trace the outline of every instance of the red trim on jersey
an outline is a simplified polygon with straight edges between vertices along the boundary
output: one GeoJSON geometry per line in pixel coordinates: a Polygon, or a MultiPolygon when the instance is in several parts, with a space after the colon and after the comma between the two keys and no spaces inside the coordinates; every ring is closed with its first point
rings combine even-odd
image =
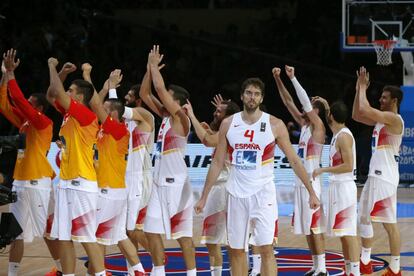
{"type": "Polygon", "coordinates": [[[88,234],[85,228],[88,224],[92,223],[92,218],[95,219],[95,210],[92,210],[72,220],[72,225],[71,234],[74,236],[87,236],[88,234]]]}
{"type": "Polygon", "coordinates": [[[275,223],[274,238],[277,238],[278,236],[278,220],[276,220],[275,223]]]}
{"type": "Polygon", "coordinates": [[[226,211],[224,210],[210,215],[205,218],[203,223],[202,236],[213,236],[217,235],[218,227],[218,223],[223,222],[225,223],[226,219],[226,211]]]}
{"type": "Polygon", "coordinates": [[[139,211],[139,212],[136,222],[136,224],[140,225],[144,224],[145,219],[147,211],[147,206],[143,208],[139,211]]]}
{"type": "Polygon", "coordinates": [[[170,218],[171,230],[171,231],[173,234],[181,231],[183,226],[182,223],[189,219],[192,213],[192,208],[191,206],[187,208],[176,214],[172,217],[170,218]]]}
{"type": "Polygon", "coordinates": [[[320,225],[321,212],[321,208],[320,208],[314,212],[312,216],[311,224],[311,228],[318,228],[320,225]]]}
{"type": "Polygon", "coordinates": [[[275,141],[273,141],[265,147],[263,151],[262,160],[263,161],[265,161],[274,158],[275,145],[276,145],[275,141]]]}
{"type": "Polygon", "coordinates": [[[389,197],[384,199],[383,199],[376,202],[375,203],[370,215],[374,217],[388,217],[388,210],[392,205],[392,201],[391,197],[389,197]]]}
{"type": "Polygon", "coordinates": [[[171,127],[164,136],[164,143],[163,152],[173,149],[179,148],[179,140],[180,138],[173,134],[173,130],[172,127],[171,127]]]}
{"type": "Polygon", "coordinates": [[[343,229],[347,228],[347,222],[350,221],[352,214],[353,216],[355,206],[351,206],[341,211],[336,214],[334,222],[333,229],[343,229]]]}
{"type": "Polygon", "coordinates": [[[24,116],[36,129],[40,130],[46,128],[49,124],[53,124],[51,120],[39,111],[34,108],[28,101],[24,96],[17,83],[15,79],[13,79],[8,82],[8,85],[10,90],[11,96],[16,106],[19,110],[24,116]]]}
{"type": "Polygon", "coordinates": [[[84,105],[72,99],[71,100],[70,105],[68,110],[67,113],[71,115],[73,117],[79,122],[81,126],[86,126],[92,123],[96,118],[96,116],[94,112],[93,112],[84,105]]]}
{"type": "Polygon", "coordinates": [[[385,127],[383,127],[380,131],[378,135],[378,140],[377,147],[386,145],[390,145],[389,139],[389,135],[390,136],[385,127]]]}
{"type": "Polygon", "coordinates": [[[234,148],[228,143],[227,150],[229,154],[229,159],[231,163],[233,159],[232,153],[234,152],[234,148]]]}
{"type": "Polygon", "coordinates": [[[342,156],[340,152],[336,152],[334,155],[333,157],[332,155],[332,166],[337,166],[344,163],[343,162],[342,156]]]}
{"type": "Polygon", "coordinates": [[[110,232],[111,230],[114,226],[117,219],[117,217],[114,217],[110,219],[99,224],[97,228],[96,235],[97,238],[102,238],[109,239],[111,234],[110,232]]]}
{"type": "Polygon", "coordinates": [[[123,138],[124,136],[128,134],[128,131],[125,124],[122,122],[115,121],[112,117],[108,116],[107,117],[103,124],[102,123],[102,128],[104,133],[112,135],[115,140],[119,140],[123,138]]]}

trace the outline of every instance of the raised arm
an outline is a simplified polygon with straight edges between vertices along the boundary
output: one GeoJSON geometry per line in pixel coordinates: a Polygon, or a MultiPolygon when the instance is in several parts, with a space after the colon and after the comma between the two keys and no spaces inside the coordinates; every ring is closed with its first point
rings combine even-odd
{"type": "Polygon", "coordinates": [[[356,92],[353,105],[352,113],[352,117],[355,121],[368,125],[372,126],[375,125],[376,121],[369,118],[364,114],[364,110],[363,105],[367,106],[365,102],[361,106],[361,101],[360,99],[361,97],[365,97],[366,101],[368,104],[368,106],[370,106],[368,101],[366,98],[366,92],[369,86],[369,73],[361,75],[360,74],[358,70],[356,73],[357,75],[356,92]],[[361,90],[361,84],[363,88],[363,92],[361,90]],[[361,95],[361,91],[363,94],[364,95],[361,95]]]}
{"type": "Polygon", "coordinates": [[[301,113],[296,106],[290,94],[283,83],[283,82],[280,77],[280,75],[281,69],[276,67],[272,69],[273,76],[275,80],[279,92],[280,98],[281,96],[282,101],[296,122],[302,127],[305,123],[301,113]]]}
{"type": "Polygon", "coordinates": [[[24,116],[14,107],[10,104],[7,93],[7,81],[8,79],[6,74],[6,70],[4,65],[4,61],[2,61],[1,72],[2,70],[2,76],[0,86],[0,111],[3,116],[11,123],[16,127],[18,128],[22,125],[24,118],[24,116]]]}
{"type": "Polygon", "coordinates": [[[188,117],[189,117],[191,121],[197,136],[204,145],[208,147],[216,147],[218,144],[219,136],[217,132],[213,133],[208,132],[198,120],[195,116],[193,110],[191,103],[187,99],[187,104],[182,107],[187,110],[188,117]]]}
{"type": "Polygon", "coordinates": [[[98,119],[103,124],[108,116],[103,106],[102,102],[99,96],[95,90],[94,93],[90,101],[90,105],[93,112],[97,115],[98,119]]]}
{"type": "Polygon", "coordinates": [[[272,116],[270,122],[272,126],[272,130],[276,138],[276,141],[279,147],[284,153],[293,169],[295,173],[301,180],[305,186],[308,191],[310,196],[309,203],[311,208],[315,209],[319,207],[320,203],[311,185],[310,180],[306,171],[300,159],[294,150],[289,139],[289,135],[286,127],[284,123],[280,120],[272,116]]]}
{"type": "Polygon", "coordinates": [[[343,163],[339,165],[335,166],[320,168],[315,169],[312,174],[313,180],[319,175],[323,173],[341,174],[342,173],[353,172],[354,161],[352,148],[353,144],[353,139],[349,134],[345,133],[340,133],[342,134],[338,135],[336,145],[338,150],[341,154],[343,163]]]}
{"type": "Polygon", "coordinates": [[[70,106],[71,100],[70,96],[67,95],[65,91],[61,80],[60,79],[56,69],[57,63],[58,65],[58,59],[52,57],[48,59],[48,63],[50,78],[50,83],[47,95],[48,100],[50,101],[50,99],[55,99],[63,109],[68,110],[70,106]]]}
{"type": "MultiPolygon", "coordinates": [[[[141,88],[139,92],[139,96],[148,107],[155,113],[160,117],[163,117],[163,115],[165,111],[164,107],[160,101],[152,94],[151,89],[151,71],[150,66],[151,65],[147,64],[147,70],[144,76],[141,84],[141,88]],[[144,84],[144,89],[143,87],[144,84]]],[[[158,67],[160,71],[164,66],[165,65],[163,65],[162,65],[158,67]]],[[[149,60],[150,55],[151,53],[150,52],[148,59],[149,60]]]]}
{"type": "Polygon", "coordinates": [[[325,118],[327,122],[328,120],[328,119],[330,112],[330,107],[326,99],[323,98],[319,96],[314,96],[316,97],[312,97],[312,103],[317,102],[318,102],[322,103],[325,109],[325,118]]]}
{"type": "Polygon", "coordinates": [[[219,133],[219,141],[217,145],[215,154],[209,169],[204,187],[200,198],[198,202],[196,203],[195,208],[196,213],[202,212],[204,208],[210,191],[213,186],[216,182],[219,175],[224,165],[226,156],[227,148],[228,143],[227,142],[226,135],[228,131],[232,118],[232,116],[223,120],[220,126],[219,133]]]}
{"type": "Polygon", "coordinates": [[[157,94],[161,101],[164,107],[172,117],[174,121],[179,121],[183,127],[183,135],[189,131],[190,126],[187,115],[185,113],[182,107],[174,100],[172,95],[168,92],[165,86],[164,81],[159,69],[159,65],[162,60],[163,56],[159,52],[159,45],[154,46],[150,53],[148,62],[150,67],[152,80],[157,94]]]}

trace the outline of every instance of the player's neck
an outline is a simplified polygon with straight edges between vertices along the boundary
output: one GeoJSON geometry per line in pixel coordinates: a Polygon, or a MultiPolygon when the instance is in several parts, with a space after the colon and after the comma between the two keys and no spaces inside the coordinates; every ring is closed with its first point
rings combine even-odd
{"type": "Polygon", "coordinates": [[[249,124],[253,124],[257,122],[260,118],[261,117],[263,112],[258,108],[255,111],[249,112],[245,110],[242,111],[241,116],[242,120],[246,123],[249,124]]]}
{"type": "Polygon", "coordinates": [[[345,124],[341,124],[334,122],[332,122],[330,128],[331,126],[331,128],[333,135],[335,135],[342,129],[346,127],[345,124]]]}

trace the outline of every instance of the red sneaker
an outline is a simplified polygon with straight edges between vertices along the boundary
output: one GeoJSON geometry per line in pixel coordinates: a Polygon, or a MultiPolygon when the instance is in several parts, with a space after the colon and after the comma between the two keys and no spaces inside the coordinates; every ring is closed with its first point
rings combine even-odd
{"type": "Polygon", "coordinates": [[[134,271],[134,276],[145,276],[145,272],[138,271],[134,271]]]}
{"type": "Polygon", "coordinates": [[[388,266],[385,271],[380,275],[385,276],[399,276],[403,275],[401,273],[401,268],[398,273],[394,273],[388,266]]]}
{"type": "Polygon", "coordinates": [[[62,274],[62,272],[57,270],[57,269],[58,268],[54,267],[50,270],[52,271],[47,272],[44,276],[61,276],[62,274]]]}
{"type": "Polygon", "coordinates": [[[112,273],[107,271],[105,272],[106,274],[106,276],[112,276],[112,273]]]}
{"type": "Polygon", "coordinates": [[[371,261],[367,264],[364,264],[361,260],[360,262],[360,273],[363,274],[372,274],[373,272],[372,262],[371,261]]]}

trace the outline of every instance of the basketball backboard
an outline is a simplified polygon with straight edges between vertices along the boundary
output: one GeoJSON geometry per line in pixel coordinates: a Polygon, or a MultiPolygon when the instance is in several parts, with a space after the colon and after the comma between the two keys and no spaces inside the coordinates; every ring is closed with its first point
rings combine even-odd
{"type": "Polygon", "coordinates": [[[414,1],[395,1],[391,0],[385,1],[363,0],[342,0],[342,31],[340,35],[341,50],[345,52],[364,52],[375,51],[372,41],[381,40],[396,40],[394,51],[398,52],[405,51],[414,51],[414,1]]]}

